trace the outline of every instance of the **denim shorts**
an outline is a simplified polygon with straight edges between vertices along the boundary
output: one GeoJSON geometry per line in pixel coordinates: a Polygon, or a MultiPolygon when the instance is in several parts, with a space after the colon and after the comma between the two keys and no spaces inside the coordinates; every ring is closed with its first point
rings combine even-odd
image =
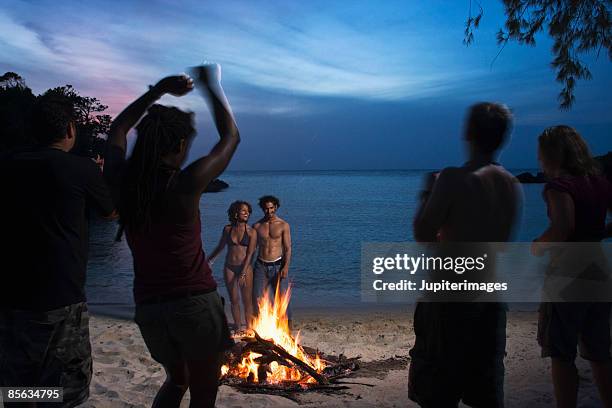
{"type": "Polygon", "coordinates": [[[190,296],[169,301],[136,305],[135,320],[139,327],[144,340],[153,358],[163,365],[186,360],[201,360],[224,351],[232,347],[234,343],[230,334],[221,298],[215,290],[208,293],[190,296]]]}
{"type": "MultiPolygon", "coordinates": [[[[15,310],[0,310],[0,387],[28,386],[47,387],[63,387],[63,403],[50,406],[73,407],[87,401],[92,373],[91,347],[89,337],[89,317],[86,303],[82,302],[49,311],[39,312],[15,310]]],[[[49,404],[38,403],[41,408],[49,404]]]]}

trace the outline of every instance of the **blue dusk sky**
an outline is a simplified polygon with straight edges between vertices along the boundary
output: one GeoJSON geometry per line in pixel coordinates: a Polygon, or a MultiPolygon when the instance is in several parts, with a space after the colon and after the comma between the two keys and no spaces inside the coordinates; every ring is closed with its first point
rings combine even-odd
{"type": "MultiPolygon", "coordinates": [[[[557,97],[560,87],[551,68],[551,40],[541,33],[534,48],[509,43],[491,67],[498,50],[494,36],[505,20],[501,1],[484,0],[481,27],[475,33],[475,43],[468,47],[462,44],[465,21],[468,15],[469,0],[445,1],[169,1],[81,1],[4,1],[0,5],[0,70],[19,72],[36,94],[62,84],[73,84],[83,95],[99,97],[113,116],[164,75],[179,73],[206,60],[222,64],[223,84],[235,114],[243,140],[229,169],[237,170],[400,169],[434,168],[462,163],[465,150],[461,140],[465,111],[470,104],[486,100],[506,103],[516,115],[512,139],[499,160],[509,168],[531,168],[536,166],[536,136],[547,126],[564,123],[578,128],[596,155],[612,150],[612,65],[603,51],[601,56],[583,55],[593,74],[593,80],[578,82],[574,107],[569,111],[559,111],[557,97]]],[[[195,92],[184,98],[163,97],[162,102],[196,112],[198,135],[191,152],[191,159],[207,153],[217,137],[201,95],[195,92]]]]}

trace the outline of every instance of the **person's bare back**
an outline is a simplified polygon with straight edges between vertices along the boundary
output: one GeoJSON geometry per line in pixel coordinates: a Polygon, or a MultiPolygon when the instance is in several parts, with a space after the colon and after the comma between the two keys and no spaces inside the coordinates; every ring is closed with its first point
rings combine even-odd
{"type": "MultiPolygon", "coordinates": [[[[520,184],[512,175],[494,161],[505,140],[511,126],[512,116],[506,106],[490,103],[478,103],[469,109],[464,136],[468,149],[469,160],[463,167],[447,167],[437,175],[429,175],[414,221],[414,239],[420,242],[468,242],[477,244],[441,246],[436,247],[447,255],[466,256],[471,252],[480,253],[485,247],[489,266],[482,273],[466,275],[460,278],[483,282],[495,280],[495,254],[487,243],[509,241],[520,214],[522,199],[520,184]]],[[[506,330],[506,306],[498,302],[475,302],[468,296],[461,302],[418,302],[415,310],[414,321],[415,341],[410,353],[410,360],[408,397],[422,406],[457,406],[460,401],[470,406],[504,407],[503,385],[506,330]]]]}
{"type": "Polygon", "coordinates": [[[471,242],[503,242],[509,240],[519,214],[522,194],[517,179],[501,166],[491,163],[476,164],[468,163],[462,167],[450,167],[443,170],[437,178],[429,199],[423,209],[418,220],[415,220],[415,234],[422,235],[416,238],[424,241],[471,242]]]}

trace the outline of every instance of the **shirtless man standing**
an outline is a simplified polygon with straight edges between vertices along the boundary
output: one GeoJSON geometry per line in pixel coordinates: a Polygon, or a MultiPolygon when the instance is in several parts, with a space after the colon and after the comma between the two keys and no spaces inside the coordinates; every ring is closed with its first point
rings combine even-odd
{"type": "MultiPolygon", "coordinates": [[[[491,302],[487,303],[465,302],[461,303],[418,303],[414,314],[415,344],[411,351],[411,364],[409,374],[409,397],[423,407],[456,407],[461,400],[470,407],[503,407],[503,397],[506,309],[504,304],[491,302]]],[[[414,221],[414,237],[419,242],[503,242],[510,239],[521,209],[522,193],[517,180],[500,165],[494,162],[511,126],[511,114],[505,106],[491,103],[480,103],[470,107],[464,137],[469,147],[469,160],[461,167],[449,167],[432,177],[422,194],[422,200],[414,221]]]]}
{"type": "MultiPolygon", "coordinates": [[[[276,212],[280,205],[278,198],[267,194],[259,199],[259,205],[265,216],[252,226],[256,231],[259,250],[254,269],[254,294],[255,310],[258,311],[257,302],[264,294],[267,288],[269,297],[273,297],[277,288],[287,276],[291,258],[291,237],[289,224],[277,216],[276,212]]],[[[291,321],[291,310],[288,306],[287,312],[288,320],[291,321]]]]}

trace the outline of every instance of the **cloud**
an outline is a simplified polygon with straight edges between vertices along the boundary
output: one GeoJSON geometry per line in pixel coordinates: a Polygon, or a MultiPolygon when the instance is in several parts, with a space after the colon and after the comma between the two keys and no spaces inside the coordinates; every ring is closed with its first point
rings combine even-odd
{"type": "Polygon", "coordinates": [[[436,68],[426,64],[438,51],[422,45],[418,38],[395,38],[389,33],[378,35],[361,31],[339,19],[315,13],[302,15],[290,25],[281,23],[283,19],[272,12],[255,11],[247,17],[239,13],[231,13],[231,19],[216,19],[215,31],[207,32],[204,37],[198,38],[190,48],[197,48],[196,42],[204,42],[203,51],[213,59],[221,62],[231,78],[248,84],[281,92],[305,95],[334,96],[384,100],[392,100],[422,96],[440,91],[457,77],[456,71],[436,68]],[[404,42],[414,42],[407,54],[404,42]]]}
{"type": "Polygon", "coordinates": [[[37,92],[42,92],[46,89],[68,83],[73,84],[82,94],[95,96],[111,106],[111,113],[117,113],[116,106],[123,106],[141,90],[145,89],[143,78],[155,78],[159,69],[152,65],[142,64],[133,64],[129,56],[119,48],[111,45],[105,40],[86,33],[80,36],[59,30],[55,32],[47,32],[43,29],[37,30],[0,10],[0,47],[1,61],[8,69],[22,73],[28,73],[33,76],[25,80],[37,92]]]}
{"type": "MultiPolygon", "coordinates": [[[[548,68],[533,71],[534,58],[524,59],[510,48],[505,56],[520,64],[498,64],[492,73],[489,68],[491,48],[462,47],[461,32],[455,36],[445,24],[444,16],[430,16],[431,8],[419,3],[406,8],[403,2],[378,4],[339,2],[270,3],[266,2],[190,2],[152,1],[144,3],[118,3],[102,1],[94,3],[13,2],[0,7],[0,60],[14,71],[28,73],[27,81],[40,87],[38,91],[65,83],[72,83],[83,93],[97,96],[111,106],[111,113],[116,113],[163,75],[180,72],[207,59],[221,63],[224,71],[224,83],[236,111],[267,115],[306,115],[316,111],[318,98],[354,99],[373,102],[395,102],[439,97],[501,99],[511,102],[533,98],[534,86],[543,89],[541,77],[549,78],[548,68]],[[506,73],[514,69],[514,78],[506,73]]],[[[201,98],[188,97],[172,103],[193,110],[205,109],[201,98]]],[[[462,19],[455,25],[461,30],[462,19]]]]}
{"type": "Polygon", "coordinates": [[[42,40],[39,34],[16,21],[0,9],[0,47],[3,63],[16,60],[18,58],[11,58],[12,55],[19,58],[19,64],[26,65],[43,61],[49,64],[54,65],[59,63],[60,59],[42,40]]]}
{"type": "MultiPolygon", "coordinates": [[[[71,6],[61,3],[55,13],[48,7],[19,3],[20,19],[0,10],[0,50],[4,53],[3,62],[29,72],[38,65],[38,75],[45,71],[50,81],[69,82],[81,89],[95,91],[97,96],[105,98],[114,110],[130,95],[134,97],[150,83],[166,73],[179,72],[205,58],[220,62],[224,67],[226,80],[239,92],[243,88],[253,87],[289,96],[281,101],[271,98],[250,104],[252,111],[263,111],[274,114],[289,114],[304,106],[288,99],[293,96],[315,96],[383,100],[401,100],[437,94],[447,89],[465,75],[427,63],[443,54],[425,44],[422,38],[386,27],[384,22],[377,28],[366,31],[335,15],[330,9],[320,10],[309,7],[292,10],[294,18],[285,18],[286,8],[228,3],[212,8],[195,3],[178,6],[168,3],[151,2],[149,8],[139,8],[139,18],[118,22],[111,17],[131,12],[126,5],[118,6],[102,3],[98,6],[82,4],[69,15],[70,24],[66,24],[63,15],[69,13],[71,6]],[[411,43],[408,56],[406,43],[411,43]]],[[[250,103],[240,103],[246,98],[239,95],[234,98],[240,105],[237,110],[248,109],[250,103]]]]}

